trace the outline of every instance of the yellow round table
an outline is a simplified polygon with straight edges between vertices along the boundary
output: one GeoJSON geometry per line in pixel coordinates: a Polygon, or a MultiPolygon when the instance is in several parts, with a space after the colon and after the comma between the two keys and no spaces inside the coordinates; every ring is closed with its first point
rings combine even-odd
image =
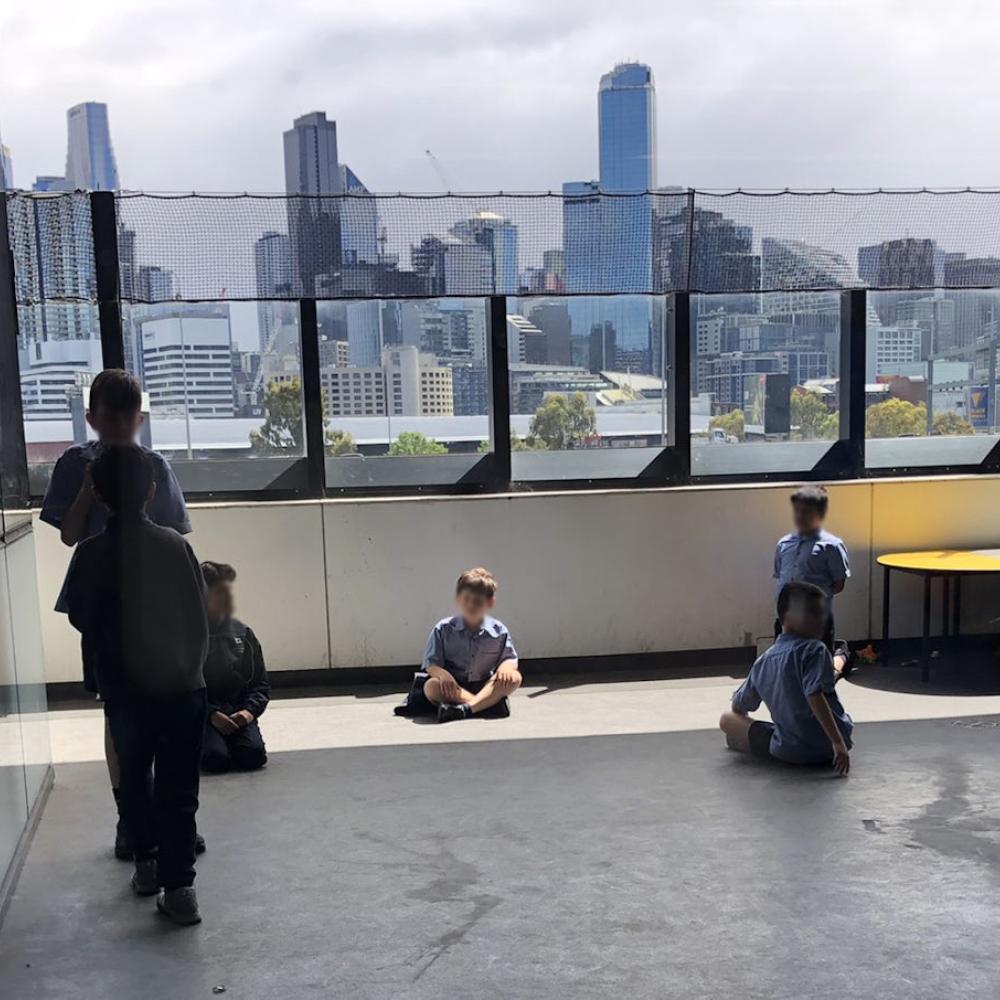
{"type": "Polygon", "coordinates": [[[1000,549],[959,550],[947,549],[885,554],[876,559],[883,568],[883,638],[884,656],[889,636],[890,606],[890,578],[893,571],[923,576],[923,603],[921,665],[921,678],[926,682],[929,678],[931,595],[931,582],[936,576],[942,579],[942,637],[960,634],[961,581],[964,576],[1000,574],[1000,549]]]}

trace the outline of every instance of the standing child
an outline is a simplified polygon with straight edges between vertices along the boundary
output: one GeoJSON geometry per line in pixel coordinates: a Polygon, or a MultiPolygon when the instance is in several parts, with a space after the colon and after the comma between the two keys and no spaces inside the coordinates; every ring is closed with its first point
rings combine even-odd
{"type": "Polygon", "coordinates": [[[103,532],[80,543],[66,580],[66,602],[71,623],[82,633],[103,701],[119,763],[121,811],[130,833],[136,868],[131,883],[137,896],[158,895],[157,908],[177,924],[192,924],[201,921],[193,885],[201,749],[206,712],[203,666],[208,643],[204,580],[190,545],[176,531],[153,524],[144,511],[155,495],[154,465],[149,453],[135,445],[114,445],[103,448],[91,467],[94,494],[111,512],[103,532]]]}
{"type": "MultiPolygon", "coordinates": [[[[826,627],[821,639],[830,651],[834,653],[835,625],[832,610],[833,597],[843,591],[847,580],[851,575],[847,551],[843,541],[823,528],[829,502],[827,491],[822,485],[800,487],[792,494],[791,500],[795,530],[779,539],[775,552],[773,575],[776,582],[776,598],[787,584],[803,582],[819,587],[825,595],[827,602],[826,627]]],[[[775,637],[782,632],[780,614],[775,623],[775,637]]]]}
{"type": "Polygon", "coordinates": [[[756,660],[745,682],[732,697],[731,708],[719,718],[729,748],[764,758],[799,764],[830,763],[838,774],[848,774],[853,723],[834,692],[837,675],[830,652],[820,640],[827,623],[827,594],[820,588],[807,582],[785,584],[778,597],[778,613],[783,629],[775,643],[756,660]],[[764,702],[773,722],[754,720],[749,714],[764,702]]]}
{"type": "Polygon", "coordinates": [[[435,712],[439,722],[467,719],[485,713],[502,717],[510,715],[508,696],[518,689],[522,682],[516,651],[506,626],[489,614],[496,602],[497,582],[489,571],[482,568],[474,568],[463,573],[456,583],[456,600],[458,613],[437,623],[428,637],[422,661],[422,672],[415,680],[405,714],[419,714],[422,707],[435,712]]]}
{"type": "Polygon", "coordinates": [[[205,561],[200,565],[207,588],[207,609],[210,634],[205,670],[208,709],[202,754],[202,769],[212,773],[223,773],[233,770],[247,771],[261,768],[266,764],[267,756],[258,721],[269,703],[269,684],[261,646],[253,631],[234,616],[233,582],[236,578],[236,570],[228,564],[205,561]]]}
{"type": "MultiPolygon", "coordinates": [[[[106,369],[96,376],[90,388],[86,420],[97,436],[97,440],[70,446],[56,463],[42,505],[39,519],[56,527],[64,544],[71,547],[102,532],[107,520],[107,510],[94,496],[90,467],[102,449],[108,446],[134,443],[143,421],[140,385],[133,375],[121,369],[106,369]]],[[[167,461],[155,452],[148,452],[153,468],[155,494],[147,509],[148,516],[154,522],[184,534],[192,531],[182,492],[167,461]]],[[[105,730],[105,754],[116,806],[120,798],[120,784],[117,758],[109,730],[105,730]]],[[[132,860],[131,845],[120,811],[114,851],[119,860],[132,860]]],[[[100,694],[85,638],[82,643],[83,681],[86,690],[100,694]]],[[[56,611],[66,612],[65,585],[56,605],[56,611]]],[[[199,852],[204,849],[204,841],[199,838],[199,852]]]]}

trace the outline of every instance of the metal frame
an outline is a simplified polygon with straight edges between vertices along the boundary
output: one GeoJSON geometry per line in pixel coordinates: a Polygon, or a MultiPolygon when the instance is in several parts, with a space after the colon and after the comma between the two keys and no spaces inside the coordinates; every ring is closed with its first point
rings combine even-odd
{"type": "MultiPolygon", "coordinates": [[[[787,482],[969,473],[1000,474],[1000,443],[977,465],[922,466],[870,469],[865,464],[865,372],[867,292],[862,288],[841,292],[840,385],[840,435],[810,470],[701,475],[692,473],[690,381],[692,363],[691,292],[679,291],[659,297],[666,306],[665,376],[668,438],[656,455],[637,475],[624,478],[551,479],[526,481],[513,479],[510,439],[510,394],[505,295],[487,298],[490,345],[487,363],[490,389],[490,450],[454,483],[366,487],[327,485],[322,388],[320,374],[317,308],[316,298],[299,299],[305,456],[262,489],[197,489],[187,492],[191,499],[211,498],[236,500],[411,495],[555,490],[652,488],[712,483],[787,482]]],[[[31,500],[17,362],[17,313],[12,256],[8,241],[6,195],[0,194],[0,328],[7,332],[0,339],[0,455],[3,463],[3,490],[8,503],[28,504],[31,500]]],[[[103,365],[107,367],[125,367],[116,194],[112,192],[91,192],[89,196],[103,365]]],[[[219,460],[220,481],[237,482],[242,458],[219,460]]],[[[693,249],[687,246],[689,285],[693,249]]]]}

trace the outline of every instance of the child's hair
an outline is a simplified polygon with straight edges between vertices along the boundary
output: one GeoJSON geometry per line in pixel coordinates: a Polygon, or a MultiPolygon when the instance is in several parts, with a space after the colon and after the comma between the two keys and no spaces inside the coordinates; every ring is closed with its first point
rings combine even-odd
{"type": "Polygon", "coordinates": [[[222,582],[231,582],[235,581],[237,575],[235,570],[231,565],[223,563],[210,561],[205,561],[201,563],[201,568],[204,580],[207,587],[211,587],[216,584],[222,582]]]}
{"type": "Polygon", "coordinates": [[[825,606],[826,596],[823,590],[816,585],[803,581],[796,581],[785,584],[780,590],[777,601],[777,612],[779,620],[783,621],[792,603],[797,600],[807,604],[820,603],[825,606]]]}
{"type": "Polygon", "coordinates": [[[476,567],[462,573],[457,582],[456,589],[456,595],[466,590],[488,599],[494,598],[498,589],[496,580],[486,568],[476,567]]]}
{"type": "Polygon", "coordinates": [[[822,516],[826,516],[829,500],[828,493],[823,485],[806,485],[795,490],[790,498],[792,504],[801,504],[813,507],[822,516]]]}
{"type": "Polygon", "coordinates": [[[137,379],[130,373],[122,369],[103,369],[94,379],[90,387],[88,410],[95,415],[100,407],[104,407],[106,411],[116,414],[137,412],[141,409],[142,399],[141,387],[137,379]]]}
{"type": "Polygon", "coordinates": [[[91,472],[94,489],[112,512],[118,514],[134,514],[140,512],[148,500],[154,477],[152,461],[147,453],[137,445],[114,445],[102,448],[91,466],[91,472]]]}

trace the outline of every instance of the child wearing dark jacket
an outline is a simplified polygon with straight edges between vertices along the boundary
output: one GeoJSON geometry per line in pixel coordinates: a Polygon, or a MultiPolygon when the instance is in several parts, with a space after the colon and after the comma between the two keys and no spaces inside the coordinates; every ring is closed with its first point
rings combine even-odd
{"type": "Polygon", "coordinates": [[[261,646],[251,628],[234,617],[233,585],[237,571],[227,563],[203,562],[201,568],[207,590],[206,604],[209,624],[209,650],[204,669],[208,708],[201,763],[204,770],[213,773],[223,773],[233,770],[247,771],[261,768],[266,764],[267,756],[258,721],[269,703],[269,684],[261,646]]]}

